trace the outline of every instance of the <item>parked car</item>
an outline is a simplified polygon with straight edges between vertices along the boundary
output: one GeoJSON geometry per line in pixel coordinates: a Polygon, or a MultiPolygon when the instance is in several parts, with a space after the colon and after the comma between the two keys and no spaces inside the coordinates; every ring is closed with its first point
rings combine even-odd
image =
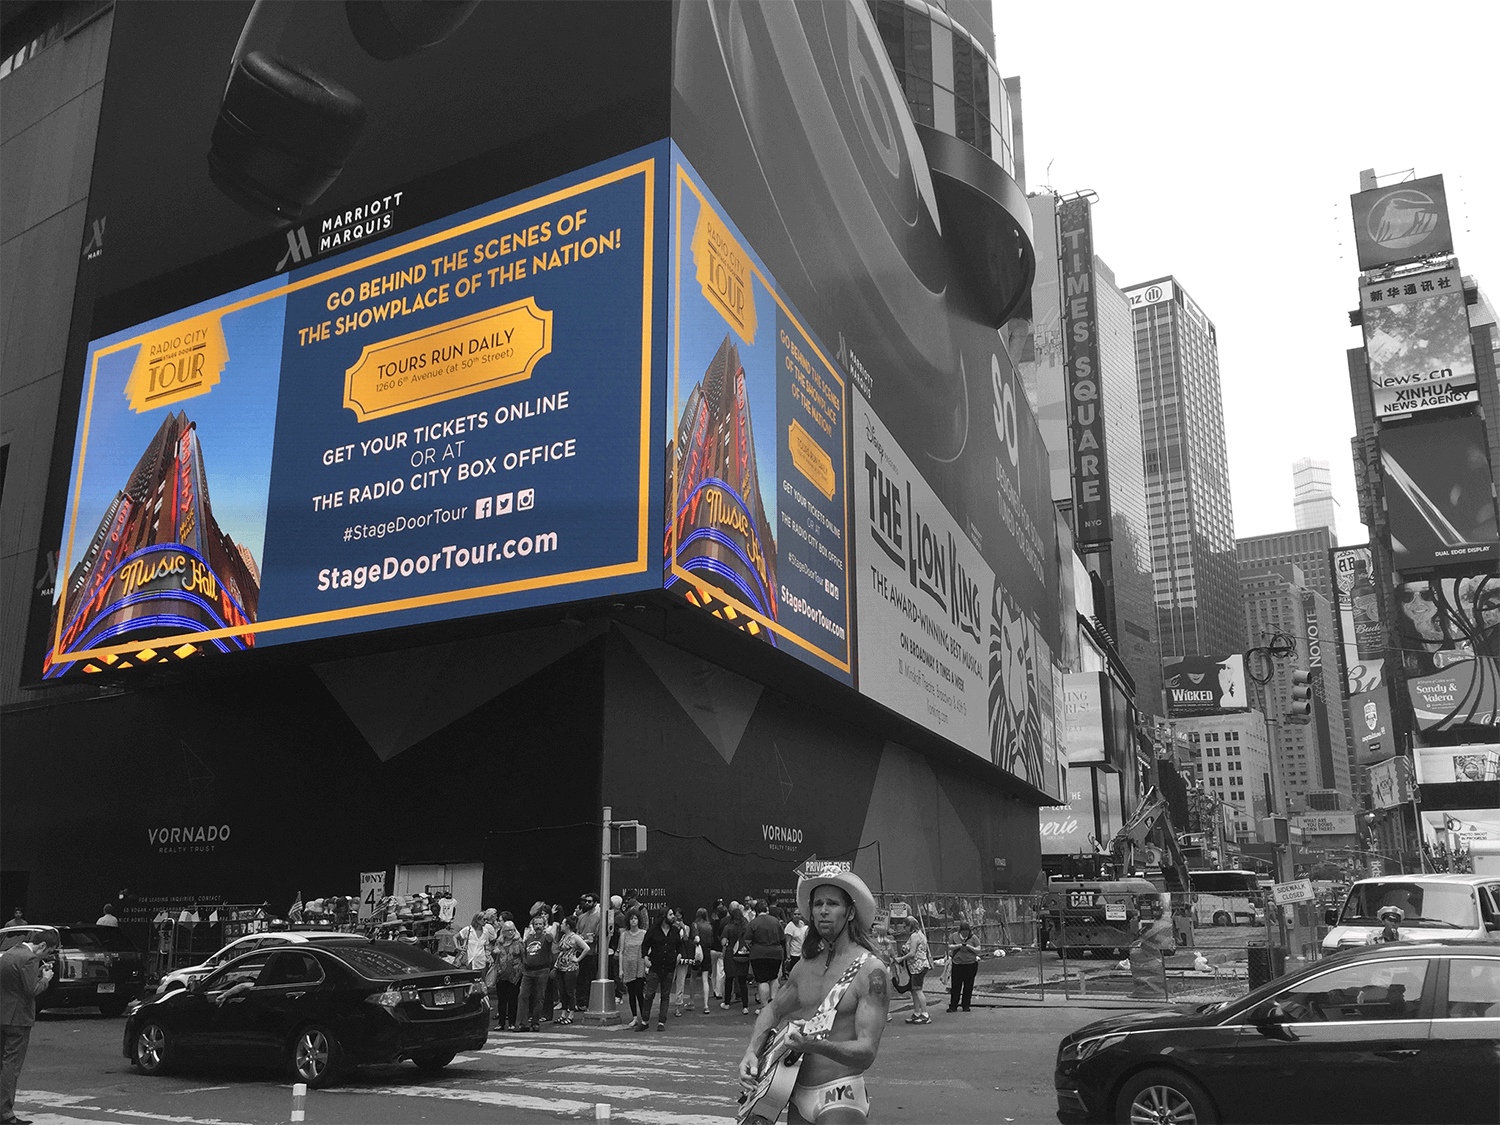
{"type": "Polygon", "coordinates": [[[1391,905],[1400,909],[1404,915],[1397,929],[1404,940],[1448,940],[1500,943],[1500,875],[1454,874],[1407,874],[1363,879],[1352,885],[1340,911],[1325,914],[1325,923],[1331,927],[1322,944],[1325,953],[1367,942],[1382,929],[1376,912],[1391,905]]]}
{"type": "Polygon", "coordinates": [[[1061,1122],[1170,1122],[1176,1125],[1213,1122],[1304,1123],[1375,1122],[1495,1122],[1500,1119],[1500,948],[1488,943],[1388,943],[1339,953],[1267,984],[1238,999],[1184,1010],[1137,1012],[1097,1021],[1065,1037],[1059,1045],[1054,1079],[1061,1122]]]}
{"type": "Polygon", "coordinates": [[[422,1071],[439,1072],[460,1051],[482,1048],[487,1038],[491,1012],[479,972],[457,969],[424,950],[397,941],[315,942],[257,950],[225,964],[202,979],[150,999],[128,1013],[122,1051],[143,1074],[161,1074],[184,1062],[285,1066],[297,1080],[315,1088],[330,1083],[347,1067],[411,1059],[422,1071]]]}
{"type": "Polygon", "coordinates": [[[195,980],[201,980],[222,965],[242,955],[261,949],[312,942],[347,942],[362,943],[370,940],[362,935],[325,930],[321,931],[287,931],[254,933],[237,938],[199,964],[176,969],[163,976],[157,988],[157,993],[161,994],[182,987],[195,980]]]}
{"type": "MultiPolygon", "coordinates": [[[[60,934],[61,944],[55,958],[55,975],[49,987],[36,1001],[37,1010],[95,1006],[107,1017],[119,1017],[129,1002],[143,995],[145,984],[145,964],[143,955],[119,928],[93,925],[60,925],[52,927],[60,934]]],[[[43,926],[30,924],[0,928],[0,952],[22,941],[31,941],[43,926]]]]}

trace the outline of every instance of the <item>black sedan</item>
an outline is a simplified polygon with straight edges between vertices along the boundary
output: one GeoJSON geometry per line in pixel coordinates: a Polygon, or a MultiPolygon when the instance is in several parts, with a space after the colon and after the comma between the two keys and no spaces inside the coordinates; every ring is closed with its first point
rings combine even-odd
{"type": "Polygon", "coordinates": [[[200,981],[149,1000],[129,1013],[124,1033],[124,1054],[145,1074],[158,1074],[187,1061],[253,1066],[284,1064],[296,1079],[314,1088],[330,1083],[348,1066],[412,1060],[422,1070],[438,1071],[460,1051],[484,1047],[491,1013],[479,973],[457,969],[423,950],[398,942],[376,941],[350,944],[305,945],[258,951],[235,959],[200,981]]]}
{"type": "Polygon", "coordinates": [[[41,930],[56,929],[61,939],[61,945],[54,955],[54,978],[47,990],[37,999],[36,1010],[96,1006],[107,1017],[118,1017],[130,1002],[143,994],[146,974],[143,954],[118,927],[79,924],[50,927],[27,924],[0,929],[0,952],[22,941],[34,941],[41,930]]]}
{"type": "Polygon", "coordinates": [[[1095,1022],[1062,1039],[1054,1072],[1060,1122],[1120,1122],[1183,1125],[1206,1122],[1319,1123],[1360,1122],[1495,1122],[1500,1119],[1500,948],[1494,945],[1384,944],[1325,958],[1235,1000],[1180,1011],[1133,1013],[1095,1022]]]}

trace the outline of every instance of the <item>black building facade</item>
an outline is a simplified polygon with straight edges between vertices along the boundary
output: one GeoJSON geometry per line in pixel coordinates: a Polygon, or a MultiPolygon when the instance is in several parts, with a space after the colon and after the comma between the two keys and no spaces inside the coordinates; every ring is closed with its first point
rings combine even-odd
{"type": "MultiPolygon", "coordinates": [[[[360,873],[434,864],[482,864],[482,901],[522,909],[537,896],[566,902],[596,885],[600,808],[651,829],[651,850],[616,867],[616,882],[646,899],[690,908],[719,895],[789,890],[801,860],[850,858],[874,887],[955,892],[1028,892],[1039,869],[1036,808],[1050,799],[1047,779],[1001,768],[860,690],[856,637],[848,636],[842,677],[664,589],[659,530],[669,524],[660,452],[675,428],[659,395],[677,315],[667,306],[675,184],[695,179],[779,303],[761,306],[762,326],[727,338],[717,416],[729,451],[749,408],[729,409],[740,349],[778,343],[804,361],[787,471],[758,480],[753,441],[738,469],[757,493],[808,494],[841,471],[854,436],[838,429],[845,403],[822,402],[819,361],[872,403],[995,574],[978,596],[991,626],[990,692],[1018,727],[1036,724],[1037,682],[1059,648],[1054,542],[1043,451],[1024,400],[990,407],[1012,374],[993,333],[1030,281],[1025,201],[1009,174],[980,149],[917,128],[864,6],[482,5],[460,33],[390,61],[371,51],[338,5],[297,6],[286,28],[257,24],[249,4],[80,6],[79,21],[5,78],[7,160],[31,143],[10,128],[20,118],[71,145],[28,149],[54,184],[65,169],[73,197],[57,230],[19,213],[14,237],[51,239],[46,259],[8,254],[19,283],[49,311],[6,329],[4,910],[66,921],[125,889],[132,920],[169,907],[353,893],[360,873]],[[81,543],[68,553],[86,440],[104,449],[104,414],[155,423],[201,508],[192,526],[158,515],[171,489],[113,487],[179,545],[199,534],[245,619],[120,634],[72,651],[100,669],[45,683],[54,616],[103,563],[81,543]],[[438,277],[380,297],[401,327],[371,328],[360,286],[406,286],[403,254],[456,284],[462,268],[415,257],[486,223],[495,246],[534,241],[541,222],[505,218],[571,193],[644,183],[644,312],[599,305],[600,318],[572,317],[564,295],[416,313],[415,301],[439,301],[438,277]],[[228,339],[221,395],[237,372],[281,370],[261,508],[228,516],[224,492],[252,471],[201,437],[192,400],[160,407],[93,397],[98,355],[217,317],[228,339]],[[532,480],[466,485],[441,494],[444,510],[463,510],[462,552],[383,531],[354,567],[361,591],[312,587],[318,575],[296,569],[297,534],[374,483],[412,493],[419,444],[442,454],[456,419],[486,416],[488,432],[459,432],[486,473],[480,441],[524,437],[494,447],[496,465],[534,458],[532,480]],[[365,357],[418,334],[447,334],[429,349],[474,349],[510,329],[537,334],[529,367],[521,356],[490,382],[390,405],[358,380],[365,357]],[[640,519],[592,507],[607,485],[541,474],[565,470],[563,439],[534,439],[516,426],[580,419],[604,380],[635,370],[640,402],[616,413],[615,425],[578,422],[580,452],[641,418],[640,519]],[[296,130],[248,120],[224,76],[260,66],[252,54],[336,77],[351,99],[336,118],[301,122],[296,130]],[[546,531],[505,538],[521,519],[554,518],[561,548],[604,551],[605,530],[619,524],[629,561],[484,585],[421,587],[483,559],[542,567],[546,531]],[[889,95],[881,106],[900,140],[889,153],[850,114],[851,73],[889,95]],[[160,665],[140,651],[214,628],[236,651],[160,665]],[[810,151],[810,137],[839,135],[847,150],[750,178],[755,153],[810,151]],[[337,488],[337,426],[379,470],[337,488]],[[340,333],[372,333],[298,382],[285,373],[340,333]],[[502,78],[489,65],[496,44],[568,42],[566,78],[548,53],[509,50],[502,78]],[[314,426],[298,404],[310,381],[326,383],[327,420],[314,426]],[[634,354],[596,324],[613,315],[645,343],[634,354]],[[98,124],[60,115],[58,108],[84,93],[98,124]],[[263,557],[246,548],[242,525],[266,526],[263,557]],[[558,409],[559,370],[584,372],[558,409]],[[258,309],[258,336],[230,317],[258,309]],[[755,46],[738,57],[724,45],[736,36],[755,46]]],[[[605,269],[613,247],[643,245],[603,227],[603,195],[586,204],[602,226],[554,243],[567,270],[605,269]]],[[[857,590],[859,549],[842,476],[825,491],[849,561],[822,586],[846,604],[857,590]]],[[[793,509],[755,512],[757,539],[783,542],[759,578],[783,601],[793,509]]],[[[516,260],[539,287],[541,249],[487,259],[485,291],[518,283],[516,260]]],[[[369,507],[338,526],[395,527],[400,508],[369,507]]]]}

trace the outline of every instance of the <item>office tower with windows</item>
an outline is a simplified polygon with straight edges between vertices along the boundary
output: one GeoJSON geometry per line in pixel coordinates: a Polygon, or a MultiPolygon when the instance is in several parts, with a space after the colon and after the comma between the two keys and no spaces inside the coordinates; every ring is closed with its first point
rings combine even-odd
{"type": "Polygon", "coordinates": [[[1282,788],[1277,795],[1283,806],[1278,811],[1302,811],[1308,807],[1308,794],[1319,791],[1336,791],[1352,802],[1351,773],[1346,724],[1335,658],[1333,605],[1310,586],[1301,568],[1294,564],[1270,565],[1249,563],[1240,568],[1245,634],[1257,645],[1266,645],[1278,633],[1291,638],[1295,652],[1290,660],[1274,662],[1269,681],[1252,692],[1251,701],[1269,717],[1282,788]],[[1306,724],[1285,721],[1291,706],[1293,670],[1300,668],[1312,672],[1314,690],[1312,716],[1306,724]]]}
{"type": "Polygon", "coordinates": [[[1235,554],[1232,505],[1227,463],[1215,327],[1177,280],[1168,276],[1125,289],[1132,311],[1158,639],[1163,660],[1188,655],[1220,655],[1243,651],[1243,627],[1235,554]]]}
{"type": "MultiPolygon", "coordinates": [[[[1337,592],[1331,568],[1331,550],[1336,544],[1332,525],[1326,525],[1236,540],[1237,558],[1241,577],[1274,568],[1292,566],[1298,568],[1303,586],[1319,596],[1332,613],[1337,605],[1337,592]]],[[[1355,756],[1354,741],[1342,702],[1342,685],[1348,672],[1343,662],[1343,653],[1332,625],[1319,620],[1319,645],[1324,669],[1331,754],[1347,762],[1351,780],[1350,796],[1358,795],[1361,774],[1354,768],[1355,756]]],[[[1251,630],[1245,643],[1252,647],[1269,643],[1246,618],[1251,630]]]]}
{"type": "Polygon", "coordinates": [[[1293,463],[1294,498],[1293,502],[1295,527],[1300,530],[1328,528],[1333,545],[1337,546],[1336,511],[1337,504],[1332,491],[1330,465],[1325,461],[1303,458],[1293,463]]]}
{"type": "Polygon", "coordinates": [[[1252,711],[1179,719],[1173,724],[1178,735],[1185,736],[1190,745],[1192,770],[1204,792],[1222,802],[1227,812],[1227,820],[1236,840],[1242,843],[1259,841],[1260,820],[1270,813],[1273,786],[1271,757],[1264,718],[1259,711],[1252,711]]]}

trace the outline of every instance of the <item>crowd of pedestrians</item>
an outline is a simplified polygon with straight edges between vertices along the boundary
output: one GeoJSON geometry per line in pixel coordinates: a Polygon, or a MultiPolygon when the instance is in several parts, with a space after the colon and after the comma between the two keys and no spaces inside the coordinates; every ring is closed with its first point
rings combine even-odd
{"type": "Polygon", "coordinates": [[[679,1016],[698,1005],[706,1015],[716,999],[724,1011],[737,1004],[745,1014],[758,1013],[772,998],[800,951],[807,927],[799,912],[751,899],[698,908],[691,917],[672,908],[651,910],[637,900],[612,896],[605,912],[606,946],[602,965],[597,951],[600,909],[594,897],[586,894],[571,912],[539,900],[520,924],[509,911],[483,910],[455,933],[445,954],[456,966],[482,970],[499,1029],[513,1032],[537,1031],[543,1022],[572,1023],[575,1012],[587,1009],[594,979],[610,979],[617,999],[627,1000],[634,1029],[648,1030],[655,1010],[657,1031],[665,1030],[668,1014],[679,1016]]]}
{"type": "MultiPolygon", "coordinates": [[[[720,1010],[756,1014],[771,1003],[800,954],[809,927],[799,911],[750,897],[699,908],[691,914],[671,908],[649,908],[636,899],[612,896],[604,912],[606,943],[602,965],[597,948],[601,910],[593,895],[584,895],[572,911],[539,900],[519,923],[508,911],[485,910],[456,932],[449,955],[457,966],[483,971],[498,1029],[509,1032],[537,1031],[542,1023],[571,1024],[578,1011],[587,1011],[594,980],[609,979],[616,999],[628,1004],[633,1029],[649,1031],[654,1010],[656,1030],[665,1031],[667,1019],[698,1007],[708,1015],[716,1001],[720,1010]]],[[[926,936],[907,904],[892,903],[887,924],[875,926],[876,953],[890,969],[895,990],[912,998],[911,1024],[930,1023],[924,986],[935,961],[926,936]]],[[[946,944],[947,971],[951,975],[949,1012],[970,1009],[980,941],[966,924],[946,944]]]]}

